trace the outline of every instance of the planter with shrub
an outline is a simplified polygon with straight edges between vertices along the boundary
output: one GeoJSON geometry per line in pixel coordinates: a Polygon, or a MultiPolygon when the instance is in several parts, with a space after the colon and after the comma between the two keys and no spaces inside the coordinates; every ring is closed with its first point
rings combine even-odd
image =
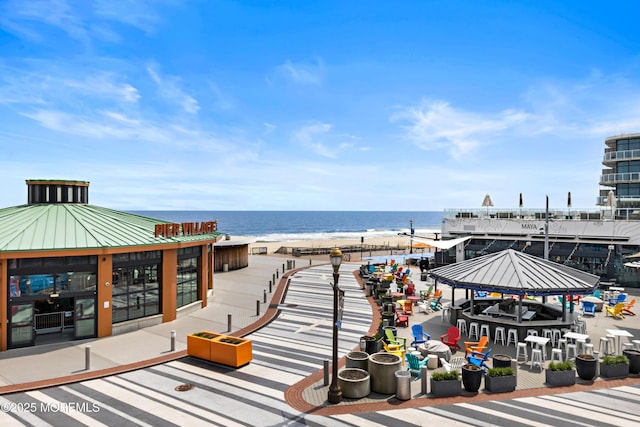
{"type": "Polygon", "coordinates": [[[461,385],[460,374],[456,369],[449,372],[441,371],[432,372],[430,382],[431,394],[436,397],[442,397],[457,396],[461,394],[461,385]]]}
{"type": "Polygon", "coordinates": [[[485,376],[485,391],[492,393],[497,393],[514,391],[517,384],[517,378],[515,375],[512,367],[502,367],[500,368],[491,368],[487,370],[487,374],[485,376]]]}
{"type": "Polygon", "coordinates": [[[574,363],[570,361],[558,362],[551,362],[545,372],[545,380],[548,386],[564,386],[575,385],[576,381],[576,373],[574,363]]]}
{"type": "Polygon", "coordinates": [[[605,356],[602,360],[600,366],[600,375],[605,378],[623,378],[628,377],[629,373],[629,359],[623,355],[617,356],[605,356]]]}

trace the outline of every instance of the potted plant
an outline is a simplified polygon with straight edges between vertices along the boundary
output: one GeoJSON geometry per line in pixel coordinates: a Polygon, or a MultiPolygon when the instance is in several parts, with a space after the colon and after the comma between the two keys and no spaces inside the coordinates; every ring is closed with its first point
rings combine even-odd
{"type": "Polygon", "coordinates": [[[627,349],[622,352],[629,360],[629,373],[634,374],[640,374],[640,351],[633,349],[627,349]]]}
{"type": "Polygon", "coordinates": [[[464,387],[466,391],[474,393],[478,392],[482,381],[482,369],[474,364],[469,363],[462,366],[462,382],[464,387]]]}
{"type": "Polygon", "coordinates": [[[485,391],[492,393],[509,392],[515,390],[517,383],[517,379],[512,367],[501,367],[488,369],[485,378],[485,391]]]}
{"type": "Polygon", "coordinates": [[[493,358],[492,367],[496,368],[503,367],[511,367],[511,357],[507,355],[499,354],[493,356],[493,358]]]}
{"type": "Polygon", "coordinates": [[[569,360],[562,362],[551,362],[545,372],[545,381],[550,386],[565,386],[574,385],[576,382],[576,373],[574,363],[569,360]]]}
{"type": "Polygon", "coordinates": [[[622,355],[616,356],[605,356],[602,360],[600,367],[600,373],[602,377],[607,378],[624,378],[628,376],[629,372],[629,360],[626,356],[622,355]]]}
{"type": "Polygon", "coordinates": [[[597,359],[592,355],[588,354],[580,354],[576,356],[575,362],[576,370],[578,375],[581,379],[589,381],[593,380],[596,376],[597,363],[597,359]]]}
{"type": "Polygon", "coordinates": [[[451,372],[441,371],[432,372],[430,382],[431,394],[437,397],[457,396],[461,394],[461,384],[460,375],[457,370],[451,370],[451,372]]]}

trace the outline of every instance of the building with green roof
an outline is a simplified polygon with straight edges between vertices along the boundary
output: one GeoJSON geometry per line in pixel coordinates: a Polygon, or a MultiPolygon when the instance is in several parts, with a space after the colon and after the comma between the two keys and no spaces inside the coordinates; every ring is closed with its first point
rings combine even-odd
{"type": "Polygon", "coordinates": [[[0,351],[54,341],[107,336],[146,325],[174,320],[180,308],[194,305],[205,307],[207,291],[213,287],[213,244],[220,239],[216,221],[174,223],[88,204],[89,182],[64,180],[27,180],[28,204],[0,209],[0,290],[6,297],[0,299],[0,309],[8,314],[0,332],[0,351]]]}

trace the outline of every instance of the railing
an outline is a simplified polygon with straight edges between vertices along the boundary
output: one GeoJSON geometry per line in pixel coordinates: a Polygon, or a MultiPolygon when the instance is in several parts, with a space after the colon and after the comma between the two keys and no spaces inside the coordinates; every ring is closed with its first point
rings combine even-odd
{"type": "Polygon", "coordinates": [[[74,326],[73,317],[73,311],[62,311],[52,313],[36,314],[34,317],[36,334],[40,334],[56,332],[60,332],[65,328],[69,328],[74,326]]]}
{"type": "Polygon", "coordinates": [[[635,159],[640,158],[640,148],[635,150],[629,150],[617,151],[605,153],[604,158],[603,156],[603,161],[626,160],[635,159]]]}

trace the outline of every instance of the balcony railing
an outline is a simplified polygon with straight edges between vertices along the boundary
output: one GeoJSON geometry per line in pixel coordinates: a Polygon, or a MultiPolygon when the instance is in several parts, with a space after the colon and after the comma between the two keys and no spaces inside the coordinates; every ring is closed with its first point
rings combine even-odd
{"type": "Polygon", "coordinates": [[[628,182],[640,182],[640,172],[634,172],[630,173],[621,173],[605,174],[601,175],[600,180],[601,185],[621,183],[628,182]]]}
{"type": "Polygon", "coordinates": [[[604,154],[603,162],[607,162],[625,160],[629,160],[640,159],[640,148],[635,150],[629,150],[609,152],[604,154]]]}

